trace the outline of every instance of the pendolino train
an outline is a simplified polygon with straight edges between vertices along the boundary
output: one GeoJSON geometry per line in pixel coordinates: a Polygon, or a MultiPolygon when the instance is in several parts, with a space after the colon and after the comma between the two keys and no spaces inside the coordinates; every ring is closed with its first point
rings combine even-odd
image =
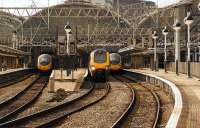
{"type": "Polygon", "coordinates": [[[48,54],[42,54],[38,57],[37,66],[38,70],[41,72],[50,72],[52,69],[52,64],[53,66],[52,61],[52,56],[48,54]]]}
{"type": "Polygon", "coordinates": [[[110,56],[110,65],[111,69],[110,67],[111,72],[114,72],[119,73],[122,69],[122,62],[120,54],[116,53],[111,53],[110,56]]]}
{"type": "Polygon", "coordinates": [[[97,49],[95,50],[90,53],[89,68],[90,75],[96,80],[106,80],[108,73],[109,75],[110,65],[110,57],[109,52],[105,51],[107,50],[101,49],[97,49]]]}

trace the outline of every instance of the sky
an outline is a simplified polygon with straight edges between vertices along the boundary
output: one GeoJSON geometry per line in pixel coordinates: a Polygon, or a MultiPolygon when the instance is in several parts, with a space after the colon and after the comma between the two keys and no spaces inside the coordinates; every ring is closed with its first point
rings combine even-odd
{"type": "MultiPolygon", "coordinates": [[[[0,6],[3,7],[1,6],[6,7],[26,7],[31,5],[32,4],[32,0],[0,0],[0,6]]],[[[169,5],[178,1],[179,0],[152,0],[153,1],[157,3],[157,1],[158,1],[159,7],[161,7],[169,5]]],[[[37,7],[42,6],[47,6],[48,4],[48,0],[35,0],[33,1],[36,3],[37,7]]],[[[60,3],[61,3],[65,0],[49,0],[50,1],[50,5],[54,5],[60,3]]],[[[105,0],[95,0],[93,1],[99,1],[97,2],[103,1],[105,0]]]]}

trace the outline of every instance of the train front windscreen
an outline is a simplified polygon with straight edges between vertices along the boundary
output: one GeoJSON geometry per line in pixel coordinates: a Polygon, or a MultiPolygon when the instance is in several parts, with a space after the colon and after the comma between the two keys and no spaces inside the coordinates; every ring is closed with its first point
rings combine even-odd
{"type": "Polygon", "coordinates": [[[48,56],[43,57],[39,58],[39,63],[44,66],[44,65],[48,65],[50,62],[50,57],[48,56]]]}
{"type": "Polygon", "coordinates": [[[94,61],[97,63],[105,63],[106,61],[106,52],[104,51],[98,51],[94,53],[94,61]]]}

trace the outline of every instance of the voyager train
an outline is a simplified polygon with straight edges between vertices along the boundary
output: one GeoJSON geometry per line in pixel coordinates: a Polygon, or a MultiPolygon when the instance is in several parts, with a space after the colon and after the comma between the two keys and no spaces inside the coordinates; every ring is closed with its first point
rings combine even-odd
{"type": "Polygon", "coordinates": [[[116,73],[114,72],[119,73],[122,69],[122,62],[120,54],[116,53],[111,53],[110,56],[110,65],[111,69],[110,67],[111,72],[113,72],[116,73]]]}
{"type": "Polygon", "coordinates": [[[109,75],[110,65],[110,57],[109,52],[105,51],[107,50],[101,49],[97,49],[95,50],[90,53],[89,68],[90,75],[96,80],[104,80],[104,82],[107,78],[108,73],[109,75]]]}
{"type": "Polygon", "coordinates": [[[53,66],[52,61],[52,56],[48,54],[42,54],[38,57],[37,66],[38,70],[41,72],[50,72],[51,71],[53,66]]]}

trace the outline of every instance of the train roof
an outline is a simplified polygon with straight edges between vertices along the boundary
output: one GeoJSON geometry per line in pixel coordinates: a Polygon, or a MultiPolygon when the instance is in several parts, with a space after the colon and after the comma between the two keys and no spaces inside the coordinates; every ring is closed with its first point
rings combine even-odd
{"type": "Polygon", "coordinates": [[[51,55],[47,54],[42,54],[38,56],[41,57],[48,57],[46,56],[51,57],[51,55]]]}
{"type": "Polygon", "coordinates": [[[110,53],[110,55],[115,55],[113,54],[117,55],[121,55],[118,53],[110,53]]]}
{"type": "Polygon", "coordinates": [[[100,51],[109,52],[107,50],[103,49],[96,49],[91,52],[91,53],[98,52],[96,51],[100,51]]]}

